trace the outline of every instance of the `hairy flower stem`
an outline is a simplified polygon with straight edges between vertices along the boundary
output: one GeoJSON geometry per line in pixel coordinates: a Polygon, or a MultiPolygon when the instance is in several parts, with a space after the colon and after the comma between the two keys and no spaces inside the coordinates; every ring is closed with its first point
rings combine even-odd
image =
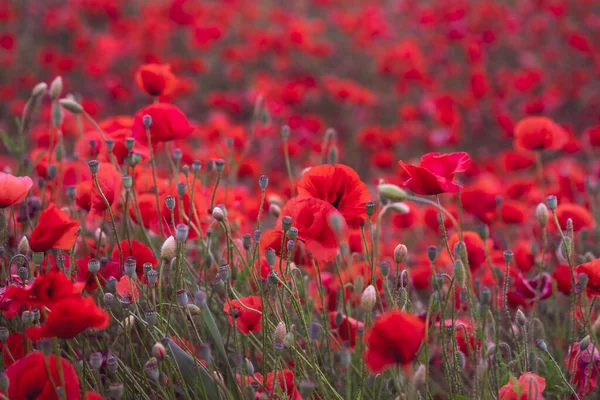
{"type": "Polygon", "coordinates": [[[162,215],[159,198],[158,187],[156,176],[156,165],[152,143],[150,129],[146,126],[146,133],[148,144],[149,153],[151,164],[152,173],[156,204],[159,222],[161,237],[165,238],[165,232],[164,232],[162,215]]]}
{"type": "Polygon", "coordinates": [[[546,349],[547,350],[543,350],[543,351],[549,358],[559,374],[561,378],[566,385],[572,393],[575,399],[580,400],[580,398],[577,393],[577,392],[569,382],[563,373],[559,365],[548,350],[546,349]]]}
{"type": "Polygon", "coordinates": [[[119,252],[120,272],[123,276],[123,267],[124,269],[123,260],[123,250],[122,250],[115,221],[111,206],[101,189],[98,179],[97,174],[93,174],[93,178],[97,189],[103,200],[109,214],[112,226],[113,232],[119,252]]]}
{"type": "Polygon", "coordinates": [[[210,210],[212,210],[214,207],[214,201],[216,194],[221,178],[221,172],[217,172],[217,177],[213,190],[211,198],[210,206],[210,210]]]}
{"type": "Polygon", "coordinates": [[[286,167],[290,188],[291,197],[294,197],[295,193],[295,186],[294,182],[289,153],[289,145],[288,138],[284,136],[283,141],[283,146],[284,156],[286,167]]]}

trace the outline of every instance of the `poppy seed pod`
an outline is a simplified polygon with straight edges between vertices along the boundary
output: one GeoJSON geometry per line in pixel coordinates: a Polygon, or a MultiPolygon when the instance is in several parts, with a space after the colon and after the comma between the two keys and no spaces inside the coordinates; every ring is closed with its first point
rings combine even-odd
{"type": "Polygon", "coordinates": [[[309,327],[309,338],[312,340],[317,340],[321,334],[322,328],[321,324],[317,323],[312,323],[309,327]]]}
{"type": "Polygon", "coordinates": [[[144,371],[146,375],[149,379],[153,381],[157,381],[159,377],[160,373],[158,367],[158,362],[156,358],[152,356],[144,365],[144,371]]]}
{"type": "Polygon", "coordinates": [[[365,203],[366,213],[368,217],[371,217],[374,213],[375,207],[375,203],[372,202],[372,201],[368,201],[370,202],[365,203]]]}
{"type": "Polygon", "coordinates": [[[292,217],[288,216],[284,216],[281,221],[281,226],[285,233],[286,232],[292,227],[293,220],[292,217]]]}
{"type": "Polygon", "coordinates": [[[366,312],[371,312],[371,311],[374,307],[376,303],[376,293],[375,289],[373,285],[369,285],[364,291],[361,298],[361,305],[362,309],[366,312]]]}
{"type": "Polygon", "coordinates": [[[216,172],[220,174],[221,173],[224,171],[225,165],[225,160],[221,159],[218,159],[214,161],[214,163],[216,172]]]}
{"type": "Polygon", "coordinates": [[[189,232],[189,226],[188,226],[184,224],[178,224],[176,227],[176,235],[175,237],[178,242],[184,242],[187,240],[189,232]]]}
{"type": "Polygon", "coordinates": [[[434,262],[436,260],[438,252],[438,250],[436,246],[429,246],[427,249],[427,255],[430,262],[434,262]]]}
{"type": "Polygon", "coordinates": [[[265,175],[261,175],[258,180],[259,186],[262,191],[265,191],[268,185],[269,181],[268,177],[265,175]]]}
{"type": "Polygon", "coordinates": [[[152,126],[152,117],[149,115],[144,115],[142,118],[143,124],[146,129],[150,129],[152,126]]]}
{"type": "Polygon", "coordinates": [[[155,285],[158,281],[158,271],[151,269],[146,273],[146,277],[149,284],[151,285],[155,285]]]}
{"type": "Polygon", "coordinates": [[[406,246],[403,244],[398,244],[395,248],[393,253],[394,261],[399,264],[403,262],[405,260],[408,251],[406,246]]]}
{"type": "Polygon", "coordinates": [[[52,100],[54,100],[58,98],[61,94],[63,89],[63,83],[62,78],[61,76],[57,76],[51,83],[49,93],[52,100]]]}
{"type": "Polygon", "coordinates": [[[88,166],[90,171],[93,175],[97,174],[99,169],[99,161],[95,160],[92,160],[88,162],[88,166]]]}
{"type": "Polygon", "coordinates": [[[34,319],[33,315],[30,310],[26,310],[22,312],[21,319],[24,325],[27,326],[32,324],[34,319]]]}
{"type": "Polygon", "coordinates": [[[539,203],[536,208],[536,216],[542,228],[545,228],[548,222],[549,217],[549,213],[548,208],[544,203],[539,203]]]}
{"type": "Polygon", "coordinates": [[[129,153],[130,152],[133,150],[133,149],[135,145],[135,138],[131,137],[127,137],[126,139],[125,137],[125,146],[129,153]]]}
{"type": "Polygon", "coordinates": [[[95,353],[90,354],[88,362],[89,362],[91,368],[95,370],[99,370],[102,366],[103,362],[103,357],[102,353],[98,352],[93,352],[95,353]]]}
{"type": "Polygon", "coordinates": [[[185,307],[188,303],[188,295],[186,291],[184,290],[178,290],[176,294],[178,305],[181,307],[185,307]]]}
{"type": "Polygon", "coordinates": [[[133,185],[133,180],[131,176],[123,176],[122,179],[122,183],[124,188],[127,190],[131,189],[133,185]]]}
{"type": "Polygon", "coordinates": [[[172,153],[173,159],[174,161],[178,162],[182,159],[183,153],[182,155],[182,150],[178,148],[177,148],[173,150],[173,155],[172,153]]]}
{"type": "Polygon", "coordinates": [[[557,198],[555,195],[551,195],[546,197],[546,205],[549,210],[554,211],[557,207],[557,198]]]}
{"type": "Polygon", "coordinates": [[[187,187],[185,183],[183,182],[179,182],[177,185],[177,194],[180,199],[185,195],[187,187]]]}
{"type": "Polygon", "coordinates": [[[290,134],[290,128],[288,125],[284,125],[281,129],[281,137],[285,139],[289,138],[290,134]]]}
{"type": "Polygon", "coordinates": [[[275,350],[282,350],[284,347],[284,341],[287,331],[285,323],[280,321],[277,325],[274,331],[274,334],[273,339],[274,345],[273,345],[275,350]]]}
{"type": "Polygon", "coordinates": [[[136,272],[136,267],[137,265],[135,257],[134,257],[129,256],[125,258],[124,263],[124,271],[125,275],[131,277],[135,276],[136,272]]]}
{"type": "Polygon", "coordinates": [[[299,232],[297,228],[295,227],[291,227],[288,232],[288,238],[292,240],[295,240],[297,237],[299,232]]]}
{"type": "Polygon", "coordinates": [[[10,334],[10,332],[8,329],[8,328],[2,326],[1,328],[0,326],[0,342],[6,342],[10,334]]]}
{"type": "MultiPolygon", "coordinates": [[[[111,383],[107,391],[108,397],[112,400],[121,400],[124,394],[124,387],[122,383],[114,382],[116,383],[111,383]]],[[[116,364],[116,358],[114,358],[116,364]]],[[[116,368],[115,371],[116,373],[116,368]]]]}
{"type": "Polygon", "coordinates": [[[169,195],[165,197],[165,204],[167,208],[171,211],[173,211],[175,208],[176,204],[175,197],[171,195],[169,195]]]}
{"type": "Polygon", "coordinates": [[[344,230],[346,226],[345,221],[342,215],[336,212],[332,212],[328,217],[328,221],[330,226],[332,229],[338,236],[343,234],[344,230]]]}
{"type": "Polygon", "coordinates": [[[407,192],[402,189],[396,185],[392,184],[387,184],[383,183],[378,185],[377,189],[379,194],[381,198],[389,200],[395,202],[400,202],[406,200],[407,196],[407,192]]]}
{"type": "Polygon", "coordinates": [[[537,339],[535,342],[537,348],[544,352],[547,352],[548,350],[547,345],[544,340],[540,339],[537,339]]]}
{"type": "Polygon", "coordinates": [[[94,258],[88,261],[88,269],[90,273],[94,274],[98,272],[100,268],[100,261],[94,258]]]}
{"type": "Polygon", "coordinates": [[[514,254],[511,250],[507,250],[503,252],[503,256],[504,260],[506,263],[510,263],[512,261],[514,254]]]}
{"type": "Polygon", "coordinates": [[[171,237],[167,238],[161,247],[160,252],[160,258],[165,261],[169,261],[173,259],[175,257],[176,253],[176,244],[175,239],[173,236],[169,236],[171,237]]]}
{"type": "Polygon", "coordinates": [[[389,274],[390,269],[390,265],[389,262],[385,261],[384,261],[379,264],[379,268],[381,273],[383,277],[387,277],[389,274]]]}
{"type": "MultiPolygon", "coordinates": [[[[49,164],[47,168],[47,175],[50,180],[53,180],[56,176],[58,172],[58,168],[56,164],[49,164]]],[[[92,170],[91,167],[90,170],[92,170]]]]}
{"type": "Polygon", "coordinates": [[[259,243],[262,237],[262,232],[259,230],[255,230],[253,233],[254,242],[259,243]]]}
{"type": "Polygon", "coordinates": [[[274,249],[270,247],[266,250],[266,252],[265,256],[267,264],[271,267],[273,267],[275,263],[276,259],[276,253],[274,249]]]}
{"type": "Polygon", "coordinates": [[[480,298],[480,300],[483,305],[489,305],[491,301],[491,290],[487,287],[483,287],[481,291],[480,298]]]}

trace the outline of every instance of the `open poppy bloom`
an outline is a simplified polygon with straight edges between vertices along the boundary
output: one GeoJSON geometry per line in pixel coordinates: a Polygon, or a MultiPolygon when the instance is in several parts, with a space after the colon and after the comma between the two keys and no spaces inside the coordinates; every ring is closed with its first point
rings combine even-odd
{"type": "Polygon", "coordinates": [[[588,295],[595,296],[600,296],[600,259],[595,259],[586,263],[578,265],[576,268],[576,274],[583,274],[587,275],[588,279],[587,283],[586,288],[588,295]]]}
{"type": "Polygon", "coordinates": [[[600,353],[596,347],[592,344],[584,351],[581,350],[580,342],[574,342],[569,348],[565,360],[565,366],[573,377],[573,382],[578,394],[580,398],[584,398],[596,389],[598,378],[598,371],[600,367],[600,353]]]}
{"type": "Polygon", "coordinates": [[[544,400],[543,393],[546,386],[546,380],[534,373],[526,372],[521,375],[518,379],[512,377],[507,384],[500,389],[499,394],[499,400],[544,400]]]}
{"type": "Polygon", "coordinates": [[[17,177],[0,171],[0,209],[6,208],[23,201],[26,197],[33,184],[31,178],[27,177],[17,177]]]}
{"type": "Polygon", "coordinates": [[[76,241],[80,225],[78,221],[73,219],[64,211],[58,209],[54,204],[50,204],[45,210],[41,212],[38,222],[30,237],[29,241],[31,250],[35,252],[44,252],[54,248],[68,251],[72,248],[76,241]]]}
{"type": "Polygon", "coordinates": [[[350,228],[358,228],[367,218],[365,205],[371,198],[370,194],[367,187],[361,180],[357,173],[351,168],[345,165],[339,164],[333,165],[326,164],[313,167],[304,174],[297,185],[298,194],[302,197],[314,197],[328,202],[342,214],[350,228]]]}
{"type": "MultiPolygon", "coordinates": [[[[339,212],[329,203],[313,197],[304,198],[296,197],[287,202],[283,208],[276,228],[265,232],[261,241],[261,246],[272,247],[280,257],[284,257],[287,251],[281,248],[281,242],[283,234],[281,227],[281,221],[284,216],[292,217],[292,225],[298,229],[296,251],[294,259],[301,264],[308,261],[308,257],[302,251],[310,253],[315,260],[328,262],[333,260],[338,252],[339,244],[338,233],[330,225],[331,214],[339,212]],[[298,245],[303,244],[303,249],[298,245]]],[[[347,231],[345,220],[342,219],[341,234],[345,235],[347,231]]]]}
{"type": "MultiPolygon", "coordinates": [[[[134,257],[136,262],[136,272],[139,279],[141,279],[144,273],[144,264],[149,263],[154,267],[159,263],[154,257],[152,250],[144,244],[135,240],[122,240],[120,243],[123,259],[127,257],[134,257]],[[131,242],[131,248],[129,247],[131,242]]],[[[111,259],[118,261],[120,258],[119,251],[119,247],[115,246],[111,254],[111,259]]]]}
{"type": "Polygon", "coordinates": [[[347,343],[351,347],[349,348],[354,348],[358,331],[358,329],[364,327],[364,323],[358,321],[353,318],[348,317],[344,315],[342,316],[340,324],[336,326],[336,318],[337,312],[329,312],[329,319],[331,326],[331,328],[334,332],[335,336],[339,343],[343,345],[347,343]]]}
{"type": "Polygon", "coordinates": [[[402,161],[397,162],[410,177],[407,181],[404,182],[404,186],[416,193],[422,195],[437,195],[443,193],[457,193],[461,186],[452,182],[456,173],[463,172],[469,168],[471,160],[468,154],[464,152],[442,154],[435,152],[422,156],[419,165],[414,165],[406,164],[402,161]]]}
{"type": "Polygon", "coordinates": [[[147,115],[151,117],[151,125],[149,128],[151,139],[153,146],[157,143],[187,138],[193,132],[194,128],[190,123],[185,115],[180,109],[173,105],[168,103],[156,103],[143,108],[135,114],[132,130],[132,136],[141,143],[147,144],[148,141],[143,118],[147,115]]]}
{"type": "Polygon", "coordinates": [[[248,296],[239,300],[241,301],[235,300],[225,302],[223,310],[229,317],[228,319],[230,324],[233,325],[235,319],[235,324],[241,333],[246,334],[259,331],[262,329],[261,321],[262,319],[262,315],[256,311],[262,312],[262,302],[260,297],[256,296],[248,296]]]}
{"type": "Polygon", "coordinates": [[[29,328],[27,332],[28,337],[37,340],[41,338],[50,338],[55,337],[65,339],[70,339],[75,337],[87,329],[92,328],[100,330],[108,327],[110,319],[109,314],[97,305],[92,297],[74,298],[70,297],[59,301],[52,306],[44,323],[42,326],[29,328]]]}
{"type": "Polygon", "coordinates": [[[87,180],[82,182],[77,185],[76,194],[76,202],[79,207],[85,210],[90,211],[90,215],[95,216],[99,216],[108,208],[104,199],[108,201],[110,207],[120,198],[122,187],[122,179],[121,175],[111,163],[100,163],[98,171],[96,175],[102,195],[99,191],[94,180],[87,180]]]}
{"type": "Polygon", "coordinates": [[[367,367],[374,373],[379,373],[390,367],[395,365],[408,366],[414,360],[419,349],[424,339],[425,333],[425,323],[417,316],[407,313],[399,311],[392,311],[385,314],[375,322],[366,335],[366,340],[368,348],[364,356],[367,367]]]}
{"type": "Polygon", "coordinates": [[[174,88],[176,84],[176,78],[171,71],[170,65],[166,64],[144,64],[139,67],[135,75],[135,80],[138,87],[143,90],[151,96],[157,97],[165,94],[169,94],[174,88]]]}
{"type": "Polygon", "coordinates": [[[57,357],[52,354],[48,356],[47,363],[43,354],[39,351],[35,351],[10,366],[6,371],[10,383],[7,394],[9,399],[22,400],[58,400],[62,398],[57,395],[54,382],[64,382],[63,392],[66,399],[76,399],[80,398],[80,386],[78,376],[76,371],[72,364],[62,357],[57,357]],[[48,367],[50,370],[50,375],[47,371],[48,367]]]}
{"type": "Polygon", "coordinates": [[[568,136],[562,127],[547,117],[526,117],[517,123],[515,127],[514,146],[516,150],[547,150],[552,149],[557,150],[562,148],[568,142],[568,136]]]}

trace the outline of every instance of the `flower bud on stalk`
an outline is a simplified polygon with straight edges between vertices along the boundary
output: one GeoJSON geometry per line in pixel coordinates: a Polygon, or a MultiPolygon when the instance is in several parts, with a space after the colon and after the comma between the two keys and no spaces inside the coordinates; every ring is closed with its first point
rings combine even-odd
{"type": "Polygon", "coordinates": [[[178,224],[176,228],[176,240],[179,242],[183,243],[187,240],[189,232],[189,226],[188,226],[184,224],[178,224]]]}
{"type": "Polygon", "coordinates": [[[515,318],[517,322],[520,326],[525,326],[527,322],[527,319],[525,315],[522,310],[518,309],[516,312],[516,316],[515,318]]]}
{"type": "Polygon", "coordinates": [[[408,252],[407,247],[403,244],[398,244],[394,250],[393,257],[394,257],[394,261],[399,264],[403,262],[406,257],[408,252]]]}
{"type": "Polygon", "coordinates": [[[31,95],[32,98],[35,99],[44,95],[48,89],[48,85],[44,82],[39,82],[41,83],[36,84],[32,90],[31,95]]]}
{"type": "Polygon", "coordinates": [[[223,209],[222,208],[217,206],[218,207],[214,207],[212,211],[212,216],[216,221],[221,222],[225,221],[226,215],[223,209]]]}
{"type": "Polygon", "coordinates": [[[66,99],[61,99],[59,100],[59,104],[65,109],[70,112],[74,114],[80,114],[84,112],[83,108],[79,103],[74,100],[64,98],[66,99]]]}
{"type": "Polygon", "coordinates": [[[27,255],[31,252],[29,242],[26,236],[23,236],[18,245],[18,254],[27,255]]]}
{"type": "Polygon", "coordinates": [[[557,207],[557,197],[553,195],[549,195],[551,196],[546,197],[546,205],[549,210],[554,211],[557,207]]]}
{"type": "Polygon", "coordinates": [[[99,370],[102,366],[103,362],[103,357],[102,353],[98,352],[95,352],[90,355],[89,360],[90,367],[95,370],[99,370]]]}
{"type": "Polygon", "coordinates": [[[174,258],[176,254],[176,244],[175,239],[173,236],[169,236],[171,237],[167,238],[161,247],[160,252],[160,257],[163,261],[167,261],[168,262],[174,258]]]}
{"type": "Polygon", "coordinates": [[[379,194],[381,198],[395,202],[401,202],[405,200],[408,196],[406,192],[402,189],[396,185],[383,183],[378,185],[377,189],[379,194]]]}
{"type": "Polygon", "coordinates": [[[275,217],[279,217],[279,216],[281,212],[281,207],[276,204],[272,203],[270,204],[269,205],[269,214],[275,217]]]}
{"type": "Polygon", "coordinates": [[[457,259],[454,264],[454,277],[457,282],[461,287],[465,287],[466,279],[465,268],[463,262],[459,259],[457,259]]]}
{"type": "Polygon", "coordinates": [[[158,361],[155,357],[151,357],[144,365],[144,371],[146,375],[149,379],[153,381],[157,381],[159,377],[158,361]]]}
{"type": "Polygon", "coordinates": [[[171,211],[173,211],[175,208],[176,202],[174,196],[170,195],[169,195],[165,197],[165,204],[167,208],[171,211]]]}
{"type": "Polygon", "coordinates": [[[163,344],[159,342],[156,342],[152,348],[152,354],[156,359],[160,361],[164,360],[164,359],[166,355],[166,350],[163,344]]]}
{"type": "Polygon", "coordinates": [[[280,321],[277,325],[275,329],[273,339],[274,345],[273,345],[275,350],[282,350],[284,347],[284,341],[287,331],[285,323],[280,321]]]}
{"type": "Polygon", "coordinates": [[[536,208],[536,216],[542,228],[545,228],[548,222],[549,217],[549,213],[548,208],[544,203],[539,203],[536,208]]]}
{"type": "Polygon", "coordinates": [[[373,285],[369,285],[364,291],[361,298],[361,305],[362,309],[366,312],[371,312],[375,305],[376,301],[376,293],[375,289],[373,285]]]}
{"type": "Polygon", "coordinates": [[[49,93],[52,100],[56,100],[61,94],[63,89],[63,82],[61,76],[57,76],[51,83],[49,93]]]}

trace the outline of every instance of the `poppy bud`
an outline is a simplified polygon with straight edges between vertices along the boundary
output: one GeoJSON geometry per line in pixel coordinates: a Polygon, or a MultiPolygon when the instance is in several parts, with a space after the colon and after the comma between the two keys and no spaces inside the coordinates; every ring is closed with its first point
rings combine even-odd
{"type": "Polygon", "coordinates": [[[265,254],[267,264],[272,268],[275,263],[276,257],[276,253],[274,249],[270,247],[266,250],[266,256],[265,254]]]}
{"type": "Polygon", "coordinates": [[[176,294],[178,305],[181,307],[185,307],[188,303],[188,295],[186,291],[184,290],[178,290],[176,294]]]}
{"type": "Polygon", "coordinates": [[[75,101],[70,99],[59,99],[59,104],[65,109],[70,112],[74,114],[80,114],[84,111],[81,105],[75,101]]]}
{"type": "Polygon", "coordinates": [[[436,260],[438,252],[438,250],[436,246],[429,246],[427,249],[427,254],[428,258],[432,263],[436,260]]]}
{"type": "Polygon", "coordinates": [[[223,222],[225,219],[225,213],[222,208],[218,207],[214,207],[212,211],[212,216],[215,220],[219,222],[223,222]]]}
{"type": "Polygon", "coordinates": [[[373,285],[369,285],[364,291],[361,298],[361,305],[362,309],[366,312],[371,312],[371,311],[374,307],[376,303],[376,293],[375,289],[373,285]]]}
{"type": "Polygon", "coordinates": [[[584,351],[587,350],[590,344],[590,337],[591,336],[587,335],[580,341],[580,351],[584,351]]]}
{"type": "Polygon", "coordinates": [[[295,339],[293,331],[294,326],[292,326],[292,330],[286,334],[283,341],[284,347],[289,348],[291,348],[295,342],[295,339]]]}
{"type": "Polygon", "coordinates": [[[98,370],[102,367],[103,361],[103,357],[102,353],[98,352],[93,352],[95,353],[90,354],[89,360],[90,367],[94,370],[98,370]]]}
{"type": "Polygon", "coordinates": [[[225,160],[221,159],[217,159],[214,163],[216,172],[220,174],[221,173],[223,172],[225,165],[225,160]]]}
{"type": "Polygon", "coordinates": [[[161,247],[160,252],[160,258],[165,261],[169,261],[175,257],[176,251],[176,246],[175,239],[173,236],[169,236],[171,237],[167,238],[161,247]]]}
{"type": "Polygon", "coordinates": [[[45,82],[40,82],[34,86],[31,93],[31,98],[36,99],[39,97],[43,96],[47,90],[48,86],[45,82]]]}
{"type": "Polygon", "coordinates": [[[90,171],[93,175],[97,174],[97,173],[99,169],[99,161],[96,160],[92,160],[88,162],[88,166],[90,171]]]}
{"type": "Polygon", "coordinates": [[[400,214],[406,214],[410,213],[410,208],[407,204],[400,202],[396,202],[388,205],[388,206],[391,210],[396,212],[400,214]]]}
{"type": "Polygon", "coordinates": [[[158,361],[155,357],[151,357],[144,365],[144,371],[146,375],[149,379],[153,381],[157,381],[159,377],[158,361]]]}
{"type": "Polygon", "coordinates": [[[280,321],[277,325],[275,329],[273,339],[274,345],[273,345],[275,350],[282,350],[284,346],[284,339],[286,335],[287,332],[285,323],[280,321]]]}
{"type": "Polygon", "coordinates": [[[478,234],[481,239],[485,241],[486,240],[489,238],[489,229],[488,225],[484,224],[482,224],[478,226],[478,234]]]}
{"type": "Polygon", "coordinates": [[[286,232],[291,228],[293,221],[292,217],[288,216],[284,216],[281,221],[281,226],[284,231],[285,232],[286,232]]]}
{"type": "Polygon", "coordinates": [[[166,355],[166,350],[163,344],[159,342],[156,342],[152,348],[152,355],[158,360],[164,360],[164,359],[166,355]]]}
{"type": "Polygon", "coordinates": [[[547,345],[544,340],[540,339],[537,339],[535,342],[536,346],[539,349],[544,352],[547,352],[548,350],[547,345]]]}
{"type": "Polygon", "coordinates": [[[133,257],[129,256],[125,258],[124,263],[124,272],[126,276],[133,277],[136,273],[136,267],[137,265],[135,257],[133,257]]]}
{"type": "Polygon", "coordinates": [[[18,254],[27,255],[31,251],[30,247],[29,242],[26,236],[23,236],[18,245],[18,254]]]}
{"type": "Polygon", "coordinates": [[[422,387],[425,381],[426,375],[426,369],[425,365],[420,364],[416,371],[410,379],[410,384],[414,389],[418,389],[422,387]]]}
{"type": "Polygon", "coordinates": [[[230,266],[227,264],[223,264],[219,267],[218,274],[218,278],[224,281],[228,280],[230,278],[231,272],[230,266]]]}
{"type": "Polygon", "coordinates": [[[175,162],[179,162],[182,158],[182,150],[178,148],[177,148],[173,150],[173,155],[172,155],[175,162]]]}
{"type": "Polygon", "coordinates": [[[436,291],[438,291],[442,289],[443,285],[443,279],[442,277],[438,275],[433,275],[431,281],[432,288],[436,291]]]}
{"type": "Polygon", "coordinates": [[[463,241],[459,241],[455,246],[453,250],[454,250],[454,254],[460,258],[465,264],[468,260],[468,254],[465,242],[463,241]]]}
{"type": "Polygon", "coordinates": [[[187,188],[185,183],[183,182],[179,182],[177,185],[177,193],[179,198],[181,199],[185,195],[186,191],[187,188]]]}
{"type": "Polygon", "coordinates": [[[396,185],[392,184],[387,184],[383,183],[378,185],[377,189],[380,196],[385,199],[395,202],[399,202],[404,201],[407,197],[407,193],[402,189],[396,185]]]}
{"type": "Polygon", "coordinates": [[[518,309],[516,312],[516,316],[515,318],[517,322],[520,326],[525,326],[526,322],[527,324],[527,319],[525,315],[522,310],[518,309]]]}
{"type": "Polygon", "coordinates": [[[336,165],[338,162],[338,149],[336,145],[332,145],[329,150],[328,153],[328,163],[331,165],[336,165]]]}
{"type": "Polygon", "coordinates": [[[200,307],[204,307],[206,305],[207,297],[206,293],[202,290],[199,290],[195,292],[194,297],[194,301],[196,305],[200,307]]]}
{"type": "Polygon", "coordinates": [[[536,208],[536,215],[541,227],[545,228],[548,222],[549,215],[548,208],[544,203],[539,203],[536,208]]]}
{"type": "Polygon", "coordinates": [[[259,230],[255,230],[253,233],[254,242],[259,243],[262,237],[262,232],[259,230]]]}
{"type": "Polygon", "coordinates": [[[465,279],[466,277],[465,272],[465,268],[463,262],[459,259],[457,259],[454,264],[454,269],[453,273],[455,279],[461,287],[465,287],[465,279]]]}
{"type": "Polygon", "coordinates": [[[406,257],[408,252],[407,248],[404,244],[400,244],[395,247],[393,255],[394,259],[395,262],[399,264],[403,262],[406,257]]]}
{"type": "Polygon", "coordinates": [[[52,180],[56,177],[58,170],[57,166],[54,164],[49,164],[47,168],[47,175],[50,180],[52,180]]]}
{"type": "Polygon", "coordinates": [[[142,158],[141,159],[141,155],[137,153],[132,153],[130,158],[129,161],[129,166],[133,167],[140,163],[142,158]]]}
{"type": "Polygon", "coordinates": [[[571,243],[572,241],[570,237],[565,235],[564,240],[563,239],[560,243],[560,254],[566,261],[569,257],[571,247],[571,243]]]}
{"type": "Polygon", "coordinates": [[[277,218],[280,214],[281,212],[281,207],[276,204],[271,203],[270,205],[269,203],[269,214],[277,218]]]}
{"type": "Polygon", "coordinates": [[[317,323],[312,323],[309,328],[309,337],[311,340],[315,340],[319,338],[322,328],[321,324],[317,323]]]}
{"type": "Polygon", "coordinates": [[[285,139],[289,138],[290,134],[290,128],[288,125],[284,125],[281,130],[281,136],[284,140],[285,139]]]}
{"type": "Polygon", "coordinates": [[[368,217],[370,217],[374,214],[375,204],[371,201],[370,201],[365,204],[366,209],[366,213],[368,217]]]}
{"type": "Polygon", "coordinates": [[[268,183],[269,181],[267,176],[265,175],[261,175],[258,180],[260,189],[263,191],[265,191],[268,185],[268,183]]]}
{"type": "Polygon", "coordinates": [[[551,195],[546,197],[546,205],[549,210],[554,211],[557,207],[557,197],[553,195],[551,195]]]}
{"type": "Polygon", "coordinates": [[[178,224],[176,227],[176,240],[179,242],[185,242],[187,239],[189,232],[189,228],[187,225],[183,224],[178,224]]]}
{"type": "Polygon", "coordinates": [[[506,263],[510,263],[512,261],[514,253],[510,250],[507,250],[503,252],[503,256],[504,260],[506,263]]]}
{"type": "Polygon", "coordinates": [[[61,94],[63,89],[63,84],[61,76],[57,76],[51,83],[49,93],[52,100],[54,100],[58,98],[61,94]]]}

